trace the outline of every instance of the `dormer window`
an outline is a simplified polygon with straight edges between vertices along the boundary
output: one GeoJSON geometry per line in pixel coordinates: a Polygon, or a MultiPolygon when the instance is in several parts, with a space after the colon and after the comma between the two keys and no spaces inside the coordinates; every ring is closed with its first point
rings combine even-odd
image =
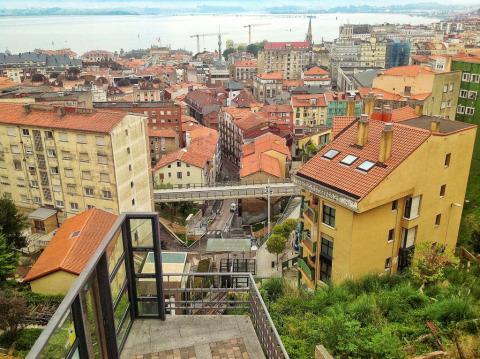
{"type": "Polygon", "coordinates": [[[346,156],[341,160],[341,163],[349,166],[355,162],[358,158],[357,156],[351,155],[350,154],[346,156]]]}
{"type": "Polygon", "coordinates": [[[337,156],[340,152],[336,150],[332,149],[328,151],[322,156],[325,158],[331,160],[337,156]]]}
{"type": "Polygon", "coordinates": [[[364,172],[368,172],[374,167],[375,163],[367,160],[363,162],[356,168],[364,172]]]}

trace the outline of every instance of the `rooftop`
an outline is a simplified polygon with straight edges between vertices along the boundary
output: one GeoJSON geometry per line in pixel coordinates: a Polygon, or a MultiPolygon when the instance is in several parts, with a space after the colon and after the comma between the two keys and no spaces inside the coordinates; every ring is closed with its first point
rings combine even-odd
{"type": "Polygon", "coordinates": [[[418,65],[410,65],[408,66],[403,66],[395,67],[388,69],[383,72],[384,75],[392,76],[396,76],[415,77],[421,74],[433,74],[436,72],[429,68],[428,68],[418,65]]]}
{"type": "Polygon", "coordinates": [[[276,50],[291,49],[306,49],[310,48],[311,44],[310,43],[306,41],[298,42],[270,42],[266,41],[264,44],[264,49],[267,50],[276,50]]]}
{"type": "Polygon", "coordinates": [[[432,121],[438,121],[439,125],[437,135],[446,135],[451,134],[468,129],[476,127],[476,125],[463,122],[459,121],[454,121],[438,117],[426,116],[417,117],[417,118],[410,119],[402,121],[402,124],[421,129],[430,130],[432,121]]]}
{"type": "Polygon", "coordinates": [[[243,178],[258,172],[263,172],[278,178],[283,178],[284,176],[282,173],[280,165],[278,159],[265,153],[254,153],[254,154],[247,156],[242,157],[241,160],[240,178],[243,178]]]}
{"type": "Polygon", "coordinates": [[[292,106],[295,107],[326,107],[327,105],[326,100],[324,94],[307,94],[305,95],[292,95],[291,100],[292,106]]]}
{"type": "Polygon", "coordinates": [[[315,66],[303,72],[304,76],[313,76],[324,75],[328,75],[329,73],[329,72],[323,69],[318,66],[315,66]]]}
{"type": "Polygon", "coordinates": [[[261,73],[257,74],[257,77],[263,80],[276,80],[281,81],[283,80],[283,76],[282,72],[278,71],[276,72],[269,72],[261,73]]]}

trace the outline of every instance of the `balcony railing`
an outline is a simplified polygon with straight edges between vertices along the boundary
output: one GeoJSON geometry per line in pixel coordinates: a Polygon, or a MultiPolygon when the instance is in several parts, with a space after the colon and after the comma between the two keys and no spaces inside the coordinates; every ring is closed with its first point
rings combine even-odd
{"type": "Polygon", "coordinates": [[[251,273],[162,273],[162,255],[160,247],[158,215],[151,213],[127,213],[121,215],[104,238],[71,288],[30,351],[27,358],[93,358],[98,357],[119,358],[134,321],[141,318],[152,320],[168,321],[168,315],[210,315],[233,314],[249,315],[259,341],[267,358],[282,359],[289,358],[251,273]]]}
{"type": "Polygon", "coordinates": [[[302,258],[298,258],[298,262],[297,260],[298,266],[303,272],[310,280],[314,280],[314,274],[312,270],[308,265],[302,258]]]}

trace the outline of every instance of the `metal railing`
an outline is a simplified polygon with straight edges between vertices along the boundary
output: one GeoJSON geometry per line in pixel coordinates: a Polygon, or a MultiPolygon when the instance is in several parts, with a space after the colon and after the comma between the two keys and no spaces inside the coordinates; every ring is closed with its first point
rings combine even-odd
{"type": "Polygon", "coordinates": [[[267,186],[269,184],[281,184],[292,183],[291,179],[270,179],[268,183],[264,181],[228,181],[224,182],[204,183],[192,183],[184,185],[174,184],[164,184],[163,186],[159,185],[154,185],[154,189],[159,191],[163,190],[180,189],[205,188],[228,187],[232,187],[252,185],[263,185],[267,186]]]}

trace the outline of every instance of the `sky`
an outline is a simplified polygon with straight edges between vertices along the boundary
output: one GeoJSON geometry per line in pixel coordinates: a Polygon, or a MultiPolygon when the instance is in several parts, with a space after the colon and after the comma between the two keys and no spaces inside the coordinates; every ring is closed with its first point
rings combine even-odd
{"type": "MultiPolygon", "coordinates": [[[[0,0],[0,8],[32,8],[43,7],[81,8],[86,6],[98,8],[113,7],[134,7],[138,8],[147,7],[162,7],[169,8],[195,6],[200,6],[204,5],[209,6],[221,5],[226,6],[240,6],[245,8],[258,9],[266,7],[293,6],[291,5],[300,6],[322,8],[329,8],[334,6],[355,5],[366,5],[378,6],[399,4],[397,0],[337,0],[333,2],[330,0],[297,0],[293,2],[290,0],[203,0],[196,1],[192,0],[142,0],[137,1],[127,0],[64,0],[60,2],[51,0],[0,0]]],[[[463,4],[470,5],[480,4],[480,0],[449,0],[449,4],[459,5],[463,4]]],[[[400,4],[413,3],[432,3],[436,0],[410,0],[412,1],[401,2],[400,4]]],[[[437,2],[444,3],[442,0],[437,2]]]]}

